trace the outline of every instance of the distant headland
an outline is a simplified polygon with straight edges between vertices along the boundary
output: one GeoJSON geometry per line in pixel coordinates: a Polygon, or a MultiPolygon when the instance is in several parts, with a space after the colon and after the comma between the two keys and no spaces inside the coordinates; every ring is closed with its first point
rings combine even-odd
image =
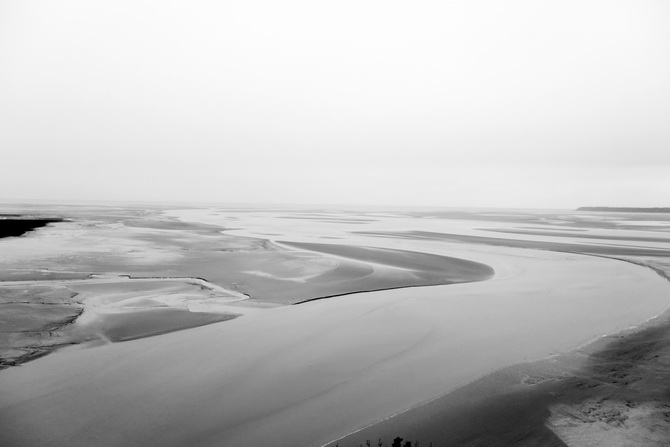
{"type": "Polygon", "coordinates": [[[670,213],[670,207],[652,207],[648,208],[638,207],[579,207],[576,211],[591,211],[614,212],[621,212],[644,213],[670,213]]]}

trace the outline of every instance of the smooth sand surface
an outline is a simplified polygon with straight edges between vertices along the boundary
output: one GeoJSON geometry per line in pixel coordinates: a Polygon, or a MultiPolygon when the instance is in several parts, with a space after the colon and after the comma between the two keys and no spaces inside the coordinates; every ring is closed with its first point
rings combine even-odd
{"type": "Polygon", "coordinates": [[[315,293],[321,293],[305,301],[358,292],[417,286],[438,285],[487,280],[495,273],[490,266],[465,259],[414,251],[350,245],[278,241],[279,245],[328,255],[335,267],[301,281],[315,293]]]}
{"type": "Polygon", "coordinates": [[[463,257],[492,266],[497,271],[493,280],[475,283],[375,292],[259,311],[231,321],[145,339],[87,349],[70,349],[0,373],[0,445],[102,446],[134,445],[296,446],[321,445],[367,425],[445,393],[455,387],[502,366],[569,350],[599,335],[611,333],[660,313],[668,305],[668,284],[649,269],[614,260],[531,250],[491,247],[486,252],[462,250],[463,257]]]}
{"type": "MultiPolygon", "coordinates": [[[[665,311],[662,315],[643,324],[599,339],[573,352],[534,362],[522,363],[497,371],[444,396],[359,431],[335,442],[328,446],[356,447],[381,438],[387,447],[396,436],[426,445],[451,446],[512,445],[554,447],[577,446],[637,446],[656,447],[667,446],[670,437],[670,311],[665,311]]],[[[665,264],[663,273],[670,277],[670,268],[665,264]]]]}
{"type": "Polygon", "coordinates": [[[187,310],[166,308],[168,309],[158,309],[142,310],[129,313],[115,313],[99,316],[96,329],[108,340],[114,342],[126,341],[160,335],[175,331],[182,330],[233,319],[238,315],[231,314],[218,314],[191,312],[187,310]]]}

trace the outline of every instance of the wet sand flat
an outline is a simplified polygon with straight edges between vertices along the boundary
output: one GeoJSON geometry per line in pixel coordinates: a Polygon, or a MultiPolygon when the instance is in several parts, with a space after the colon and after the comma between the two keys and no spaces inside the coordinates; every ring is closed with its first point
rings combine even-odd
{"type": "MultiPolygon", "coordinates": [[[[45,209],[49,214],[72,218],[21,238],[3,239],[0,261],[0,281],[85,278],[91,275],[129,275],[135,277],[199,277],[225,288],[250,295],[253,300],[282,304],[290,304],[314,298],[366,290],[374,290],[409,285],[446,284],[458,280],[477,280],[480,274],[463,271],[455,275],[456,262],[439,263],[446,268],[439,272],[429,272],[426,265],[413,269],[371,269],[370,263],[364,260],[337,258],[326,253],[310,250],[288,250],[275,241],[285,235],[280,226],[276,238],[262,233],[273,233],[272,227],[265,231],[254,231],[247,236],[239,236],[240,217],[245,226],[254,221],[254,213],[236,213],[220,216],[207,209],[187,210],[204,215],[203,222],[181,221],[159,210],[111,209],[65,209],[45,209]]],[[[305,226],[326,224],[324,236],[345,225],[340,222],[323,222],[304,218],[305,226]]],[[[294,224],[296,219],[286,219],[282,211],[276,219],[294,224]]],[[[392,258],[401,259],[403,255],[399,249],[392,258]]],[[[364,219],[375,223],[378,219],[364,219]]]]}
{"type": "Polygon", "coordinates": [[[478,260],[494,267],[501,275],[484,282],[378,292],[271,309],[215,325],[91,349],[72,349],[3,372],[0,378],[0,415],[10,428],[2,433],[6,443],[21,440],[38,444],[48,439],[53,445],[86,445],[95,439],[98,445],[181,445],[274,446],[279,438],[282,445],[319,445],[429,399],[476,377],[505,365],[570,349],[595,337],[641,321],[667,306],[667,284],[651,270],[618,261],[522,250],[498,248],[478,260]],[[641,299],[631,303],[630,294],[639,294],[641,299]],[[90,404],[104,398],[105,406],[90,404]]]}
{"type": "Polygon", "coordinates": [[[568,446],[667,446],[670,435],[670,310],[637,327],[604,337],[575,351],[538,361],[521,363],[497,371],[442,397],[366,428],[330,444],[345,447],[364,445],[366,441],[382,439],[387,444],[397,436],[426,445],[505,445],[563,447],[568,446]]]}
{"type": "MultiPolygon", "coordinates": [[[[361,234],[370,236],[398,238],[439,240],[449,242],[472,244],[480,244],[492,246],[501,246],[578,253],[588,253],[609,256],[656,256],[663,257],[670,256],[670,249],[623,245],[618,247],[613,244],[575,243],[568,241],[559,242],[533,239],[525,240],[496,237],[478,236],[463,234],[429,232],[423,231],[410,231],[408,232],[362,232],[361,234]]],[[[536,233],[523,233],[524,236],[546,236],[536,233]]],[[[512,232],[516,235],[523,234],[518,232],[512,232]]]]}
{"type": "MultiPolygon", "coordinates": [[[[662,312],[668,305],[668,284],[656,271],[664,267],[668,249],[659,234],[669,229],[663,220],[650,224],[644,216],[588,216],[576,213],[397,211],[385,213],[335,210],[231,209],[145,210],[121,208],[70,210],[77,219],[48,226],[21,238],[3,239],[0,279],[26,278],[15,287],[65,285],[80,298],[85,311],[68,328],[100,334],[102,341],[60,349],[54,354],[0,372],[0,445],[131,445],[321,446],[375,423],[397,414],[420,415],[421,434],[439,431],[439,421],[406,409],[459,409],[458,402],[499,396],[491,414],[530,415],[533,423],[563,426],[572,406],[541,412],[533,393],[507,398],[514,387],[553,383],[556,373],[538,366],[512,370],[500,368],[562,352],[577,363],[573,349],[601,335],[612,334],[662,312]],[[632,262],[653,265],[656,270],[602,256],[636,255],[632,262]],[[279,306],[326,295],[339,296],[292,306],[279,306]],[[345,295],[341,293],[409,286],[417,287],[345,295]],[[538,234],[518,234],[522,226],[533,226],[538,234]],[[123,275],[163,276],[132,281],[123,275]],[[594,237],[572,240],[576,232],[594,237]],[[485,237],[498,229],[501,237],[485,237]]],[[[546,430],[529,438],[558,445],[573,434],[546,430]]],[[[475,404],[470,413],[474,421],[482,415],[475,404]]],[[[462,426],[478,427],[461,419],[462,426]]]]}

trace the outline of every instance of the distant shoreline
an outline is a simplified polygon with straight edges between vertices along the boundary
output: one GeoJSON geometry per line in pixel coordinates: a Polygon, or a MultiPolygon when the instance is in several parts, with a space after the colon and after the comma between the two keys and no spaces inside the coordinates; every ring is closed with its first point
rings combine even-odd
{"type": "Polygon", "coordinates": [[[634,207],[590,207],[581,207],[577,208],[577,211],[588,211],[611,212],[650,213],[670,213],[670,207],[652,207],[648,208],[634,207]]]}

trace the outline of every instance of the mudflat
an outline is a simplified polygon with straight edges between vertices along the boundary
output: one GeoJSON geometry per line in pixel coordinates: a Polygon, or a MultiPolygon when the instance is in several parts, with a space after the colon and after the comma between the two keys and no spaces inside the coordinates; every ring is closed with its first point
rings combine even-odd
{"type": "Polygon", "coordinates": [[[670,312],[666,312],[642,325],[604,337],[576,351],[533,362],[526,362],[499,370],[432,401],[361,430],[328,445],[357,446],[371,440],[389,445],[395,437],[423,445],[445,446],[458,445],[469,446],[486,445],[557,446],[666,446],[670,437],[670,323],[670,312]]]}
{"type": "MultiPolygon", "coordinates": [[[[615,410],[624,415],[617,398],[578,394],[586,386],[611,381],[618,390],[630,385],[628,397],[636,410],[622,422],[641,431],[641,414],[653,414],[658,433],[665,433],[662,404],[635,406],[634,402],[661,402],[662,383],[646,373],[663,364],[664,332],[634,339],[635,332],[620,333],[661,313],[667,308],[669,286],[665,276],[667,244],[651,234],[664,231],[665,222],[656,222],[648,232],[647,216],[585,216],[579,213],[405,212],[219,208],[145,211],[116,208],[72,211],[71,221],[54,224],[26,237],[3,239],[5,279],[33,274],[88,275],[80,279],[9,281],[2,285],[15,290],[40,286],[68,301],[81,314],[54,334],[96,332],[98,337],[0,372],[0,442],[9,445],[218,445],[237,446],[354,445],[381,437],[389,444],[396,436],[428,443],[473,443],[497,439],[551,445],[583,439],[615,410]],[[360,292],[370,285],[381,290],[310,301],[331,290],[360,292]],[[630,337],[631,343],[617,348],[605,342],[630,337]],[[485,235],[500,228],[498,240],[488,244],[485,235]],[[533,234],[514,233],[517,228],[535,226],[533,234]],[[573,233],[593,235],[574,244],[573,233]],[[619,332],[617,338],[598,338],[619,332]]],[[[644,327],[658,328],[662,318],[644,327]]]]}

